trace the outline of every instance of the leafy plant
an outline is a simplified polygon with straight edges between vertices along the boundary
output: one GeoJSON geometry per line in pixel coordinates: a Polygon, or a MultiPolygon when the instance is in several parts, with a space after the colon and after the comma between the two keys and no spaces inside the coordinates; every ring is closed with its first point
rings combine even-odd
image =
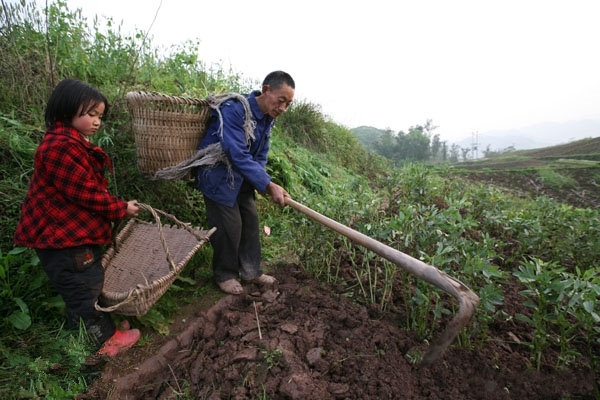
{"type": "Polygon", "coordinates": [[[535,329],[535,336],[530,344],[535,365],[539,369],[543,352],[547,348],[556,343],[560,349],[561,355],[559,367],[569,364],[578,354],[572,350],[569,344],[582,332],[585,336],[592,335],[597,331],[596,325],[600,320],[600,314],[597,304],[600,295],[599,276],[597,271],[589,270],[584,273],[578,270],[576,274],[572,274],[559,267],[558,262],[545,262],[535,258],[529,261],[524,262],[514,274],[527,288],[520,292],[526,299],[524,304],[532,310],[531,315],[517,314],[515,317],[532,325],[535,329]]]}
{"type": "Polygon", "coordinates": [[[32,312],[38,312],[40,303],[49,305],[53,302],[49,299],[45,299],[40,291],[45,282],[45,274],[39,265],[39,257],[29,250],[24,248],[15,248],[4,254],[0,250],[0,297],[1,301],[0,308],[5,316],[5,323],[18,330],[26,330],[32,325],[32,312]]]}

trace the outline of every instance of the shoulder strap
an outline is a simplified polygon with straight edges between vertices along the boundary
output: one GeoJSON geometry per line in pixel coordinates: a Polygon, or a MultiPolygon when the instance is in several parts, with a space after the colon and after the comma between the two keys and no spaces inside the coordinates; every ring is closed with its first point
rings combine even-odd
{"type": "Polygon", "coordinates": [[[254,131],[255,127],[255,122],[252,117],[252,114],[248,100],[245,96],[235,93],[226,93],[222,94],[210,94],[207,99],[211,108],[217,111],[220,123],[218,133],[221,137],[223,133],[223,121],[220,107],[225,102],[232,99],[241,102],[244,107],[245,113],[245,120],[243,125],[247,143],[255,139],[254,131]]]}

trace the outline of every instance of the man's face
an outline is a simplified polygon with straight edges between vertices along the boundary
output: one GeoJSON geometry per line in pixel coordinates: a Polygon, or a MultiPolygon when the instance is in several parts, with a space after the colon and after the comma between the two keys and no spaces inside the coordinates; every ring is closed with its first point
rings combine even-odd
{"type": "Polygon", "coordinates": [[[262,111],[273,118],[276,118],[284,112],[290,105],[293,99],[295,90],[284,83],[281,87],[273,90],[267,85],[263,86],[262,95],[264,99],[263,105],[264,109],[262,111]]]}

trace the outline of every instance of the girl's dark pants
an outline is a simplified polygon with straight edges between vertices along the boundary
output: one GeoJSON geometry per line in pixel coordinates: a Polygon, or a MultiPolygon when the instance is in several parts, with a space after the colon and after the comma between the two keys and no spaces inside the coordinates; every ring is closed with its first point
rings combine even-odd
{"type": "Polygon", "coordinates": [[[51,283],[62,297],[66,305],[67,317],[67,328],[75,330],[79,329],[81,320],[85,326],[88,335],[97,345],[101,345],[115,333],[115,326],[109,314],[96,310],[95,304],[102,291],[104,280],[104,269],[101,264],[102,252],[101,246],[95,245],[85,245],[76,247],[60,249],[35,249],[51,283]]]}

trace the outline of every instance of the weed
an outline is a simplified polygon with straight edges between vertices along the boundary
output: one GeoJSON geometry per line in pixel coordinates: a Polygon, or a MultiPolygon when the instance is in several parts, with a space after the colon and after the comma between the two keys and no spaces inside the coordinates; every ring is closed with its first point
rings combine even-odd
{"type": "Polygon", "coordinates": [[[269,370],[273,369],[272,368],[280,366],[283,358],[283,352],[279,347],[271,350],[262,349],[262,353],[268,369],[269,370]]]}

